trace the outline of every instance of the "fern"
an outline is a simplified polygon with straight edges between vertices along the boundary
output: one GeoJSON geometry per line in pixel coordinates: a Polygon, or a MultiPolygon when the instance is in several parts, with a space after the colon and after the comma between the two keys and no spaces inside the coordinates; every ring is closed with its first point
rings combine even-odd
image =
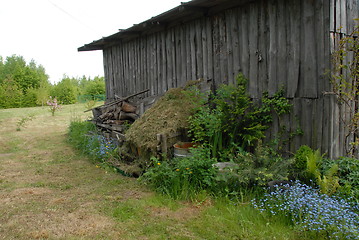
{"type": "Polygon", "coordinates": [[[311,151],[308,153],[307,160],[307,172],[309,176],[308,177],[312,179],[317,179],[321,177],[320,168],[322,157],[319,150],[315,150],[317,151],[311,151]]]}
{"type": "Polygon", "coordinates": [[[313,151],[314,150],[310,151],[306,157],[307,159],[307,173],[309,178],[316,181],[316,182],[320,189],[321,193],[329,195],[329,196],[334,194],[340,188],[339,181],[339,177],[337,176],[339,169],[338,165],[337,164],[333,164],[327,172],[323,175],[322,175],[320,171],[323,160],[323,156],[321,155],[319,150],[313,151]]]}
{"type": "Polygon", "coordinates": [[[321,193],[326,194],[330,196],[337,192],[340,187],[339,182],[339,177],[337,176],[339,168],[338,164],[335,164],[331,166],[331,167],[326,173],[324,176],[320,177],[319,177],[318,181],[317,181],[320,188],[321,193]]]}

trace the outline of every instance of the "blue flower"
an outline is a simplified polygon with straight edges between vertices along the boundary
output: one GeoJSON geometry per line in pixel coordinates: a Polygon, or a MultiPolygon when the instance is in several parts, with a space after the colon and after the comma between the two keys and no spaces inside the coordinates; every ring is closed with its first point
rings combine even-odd
{"type": "Polygon", "coordinates": [[[339,199],[322,194],[319,194],[318,190],[297,181],[293,183],[293,186],[287,186],[285,189],[277,187],[275,191],[265,194],[264,198],[259,200],[253,200],[252,205],[260,211],[263,212],[267,212],[273,215],[281,214],[288,217],[301,231],[310,231],[326,233],[331,239],[359,239],[359,223],[358,206],[351,204],[344,199],[339,199]]]}

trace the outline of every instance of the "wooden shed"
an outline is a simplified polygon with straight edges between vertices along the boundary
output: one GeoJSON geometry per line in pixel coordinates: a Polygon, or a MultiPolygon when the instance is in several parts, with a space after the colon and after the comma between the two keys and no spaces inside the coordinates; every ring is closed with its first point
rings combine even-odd
{"type": "MultiPolygon", "coordinates": [[[[214,80],[215,85],[233,83],[237,74],[241,72],[249,79],[248,92],[253,99],[259,98],[266,90],[271,96],[281,87],[285,88],[287,98],[294,104],[293,114],[283,119],[288,128],[295,130],[299,123],[304,132],[303,136],[295,137],[288,146],[288,151],[295,151],[300,145],[305,144],[327,153],[331,158],[345,154],[345,146],[348,142],[340,117],[346,114],[346,108],[338,104],[334,95],[322,94],[332,90],[326,72],[331,68],[331,52],[335,47],[337,36],[342,37],[352,32],[355,26],[355,20],[359,14],[359,0],[192,0],[148,20],[116,33],[80,47],[78,51],[103,50],[107,100],[113,100],[116,96],[127,96],[145,89],[150,88],[148,95],[161,95],[170,88],[181,86],[188,80],[201,78],[214,80]]],[[[274,136],[278,131],[278,122],[275,122],[267,136],[274,136]]]]}

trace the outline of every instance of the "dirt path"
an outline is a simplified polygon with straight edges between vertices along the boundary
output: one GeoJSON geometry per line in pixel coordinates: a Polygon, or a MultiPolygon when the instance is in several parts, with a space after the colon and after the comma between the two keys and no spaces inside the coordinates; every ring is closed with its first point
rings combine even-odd
{"type": "MultiPolygon", "coordinates": [[[[35,119],[27,123],[26,127],[19,131],[15,131],[17,121],[26,114],[18,110],[0,111],[0,239],[135,239],[131,237],[148,239],[152,232],[147,233],[133,228],[137,225],[145,226],[146,222],[138,223],[142,214],[146,214],[150,217],[157,217],[162,214],[166,215],[167,208],[144,205],[143,200],[150,201],[153,194],[140,187],[135,179],[127,178],[100,168],[86,158],[81,156],[66,143],[66,131],[70,116],[69,111],[60,113],[52,118],[47,111],[36,109],[35,119]],[[132,225],[129,220],[137,220],[132,225]]],[[[183,218],[179,214],[178,219],[183,218]]]]}

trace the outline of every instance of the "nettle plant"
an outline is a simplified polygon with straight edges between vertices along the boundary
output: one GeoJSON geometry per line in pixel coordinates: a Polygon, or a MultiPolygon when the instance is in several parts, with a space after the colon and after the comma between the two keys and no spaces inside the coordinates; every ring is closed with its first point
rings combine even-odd
{"type": "Polygon", "coordinates": [[[267,93],[264,93],[260,103],[256,104],[249,96],[246,91],[247,87],[247,81],[241,73],[237,78],[237,85],[222,85],[210,98],[210,102],[199,109],[196,114],[189,118],[190,128],[189,133],[195,143],[208,144],[211,148],[213,157],[218,157],[223,150],[228,151],[228,147],[235,146],[239,146],[246,151],[254,149],[258,142],[265,137],[265,132],[269,127],[270,123],[273,121],[272,112],[279,117],[290,112],[292,106],[284,96],[284,90],[278,91],[273,97],[269,97],[267,93]]]}
{"type": "Polygon", "coordinates": [[[337,98],[339,104],[345,105],[350,117],[342,116],[340,120],[345,127],[346,135],[346,142],[351,138],[351,143],[346,148],[347,155],[354,156],[358,151],[359,144],[358,140],[359,120],[359,111],[358,113],[359,100],[359,42],[358,38],[359,34],[359,26],[357,26],[351,34],[340,39],[336,39],[338,43],[336,51],[333,52],[332,57],[332,70],[330,75],[330,79],[332,86],[332,92],[326,94],[334,94],[337,98]]]}

